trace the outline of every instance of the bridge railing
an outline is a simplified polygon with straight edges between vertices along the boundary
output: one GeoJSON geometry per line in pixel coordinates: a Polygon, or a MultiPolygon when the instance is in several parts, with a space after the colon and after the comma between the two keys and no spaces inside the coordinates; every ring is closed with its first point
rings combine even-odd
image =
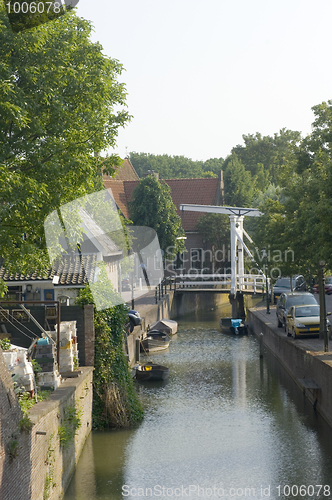
{"type": "MultiPolygon", "coordinates": [[[[231,274],[181,274],[176,276],[164,278],[155,288],[155,295],[156,303],[167,293],[167,289],[176,291],[178,289],[182,290],[190,288],[192,289],[200,287],[198,288],[209,290],[213,289],[230,290],[231,288],[231,274]]],[[[266,278],[260,274],[255,275],[251,274],[245,274],[243,275],[238,275],[236,281],[236,287],[237,291],[246,291],[255,293],[264,292],[266,285],[266,278]]]]}

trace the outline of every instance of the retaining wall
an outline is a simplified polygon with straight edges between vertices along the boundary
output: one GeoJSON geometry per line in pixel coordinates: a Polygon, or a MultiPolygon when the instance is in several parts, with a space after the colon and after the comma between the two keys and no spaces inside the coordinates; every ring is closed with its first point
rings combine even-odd
{"type": "Polygon", "coordinates": [[[263,334],[261,338],[263,343],[275,356],[301,389],[305,395],[326,420],[332,428],[332,352],[326,352],[305,347],[301,342],[288,337],[275,326],[271,321],[271,316],[276,313],[273,311],[269,317],[262,313],[261,311],[252,309],[248,311],[247,317],[247,321],[250,327],[258,337],[263,334]]]}
{"type": "Polygon", "coordinates": [[[59,388],[50,396],[49,400],[36,404],[29,412],[30,419],[34,424],[30,432],[20,430],[19,422],[22,417],[21,411],[13,387],[12,380],[4,363],[1,348],[0,351],[0,496],[1,500],[58,500],[62,498],[75,467],[87,436],[91,432],[92,420],[92,367],[82,367],[80,377],[66,379],[59,388]],[[79,417],[81,425],[73,440],[69,440],[66,447],[60,444],[59,433],[59,425],[68,428],[68,420],[64,419],[65,411],[74,406],[81,412],[79,417]]]}

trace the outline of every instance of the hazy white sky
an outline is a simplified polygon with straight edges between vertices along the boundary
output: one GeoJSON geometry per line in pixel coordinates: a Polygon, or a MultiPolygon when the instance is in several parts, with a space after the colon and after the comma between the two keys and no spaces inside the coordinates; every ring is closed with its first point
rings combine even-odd
{"type": "Polygon", "coordinates": [[[332,98],[331,30],[332,2],[328,0],[142,0],[79,0],[77,14],[92,21],[95,31],[93,38],[103,45],[105,54],[120,61],[125,69],[119,80],[126,83],[128,109],[133,118],[130,124],[119,132],[117,153],[122,157],[129,151],[186,156],[196,160],[205,160],[212,157],[227,157],[233,146],[243,143],[242,135],[259,132],[265,135],[272,135],[283,127],[300,131],[305,135],[310,132],[313,119],[312,106],[332,98]]]}

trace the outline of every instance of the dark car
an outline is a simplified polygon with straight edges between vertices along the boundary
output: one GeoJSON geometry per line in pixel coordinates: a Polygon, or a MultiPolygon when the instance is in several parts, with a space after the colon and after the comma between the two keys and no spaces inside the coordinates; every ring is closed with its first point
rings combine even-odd
{"type": "Polygon", "coordinates": [[[142,319],[139,312],[135,310],[130,310],[128,313],[128,318],[127,329],[128,333],[132,333],[134,329],[134,327],[142,324],[142,319]]]}
{"type": "Polygon", "coordinates": [[[317,301],[313,294],[306,292],[290,292],[288,293],[282,293],[279,298],[276,309],[276,313],[278,321],[278,326],[279,328],[283,327],[286,331],[287,315],[288,311],[291,306],[308,305],[317,305],[317,301]]]}
{"type": "Polygon", "coordinates": [[[290,277],[280,277],[276,282],[273,287],[273,302],[276,303],[281,294],[293,291],[307,291],[307,286],[306,281],[302,275],[296,275],[298,276],[293,276],[292,281],[292,291],[291,288],[290,277]]]}
{"type": "MultiPolygon", "coordinates": [[[[330,294],[332,294],[332,276],[327,276],[325,279],[325,293],[329,295],[330,294]]],[[[319,284],[315,284],[313,287],[313,292],[315,293],[319,293],[319,284]]]]}

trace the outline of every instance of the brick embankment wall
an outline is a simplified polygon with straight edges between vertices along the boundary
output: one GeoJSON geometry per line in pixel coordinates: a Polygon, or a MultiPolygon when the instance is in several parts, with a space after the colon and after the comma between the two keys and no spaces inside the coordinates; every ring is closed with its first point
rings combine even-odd
{"type": "Polygon", "coordinates": [[[89,367],[81,368],[82,373],[79,377],[66,379],[60,387],[50,396],[49,400],[36,404],[29,412],[31,420],[34,424],[30,432],[20,430],[19,423],[22,416],[21,411],[14,393],[11,378],[3,361],[2,353],[0,348],[0,429],[1,433],[0,450],[0,500],[57,500],[61,499],[68,484],[83,447],[86,437],[90,433],[92,424],[92,378],[93,368],[89,367]],[[59,433],[59,425],[68,428],[68,420],[64,419],[65,411],[74,407],[79,411],[80,427],[77,432],[74,439],[68,441],[66,447],[60,444],[59,433]],[[15,456],[11,456],[11,449],[13,451],[15,456]]]}
{"type": "Polygon", "coordinates": [[[271,311],[271,315],[268,316],[259,310],[252,309],[248,311],[247,320],[250,327],[258,337],[262,334],[262,339],[263,343],[276,357],[282,365],[298,385],[304,394],[332,427],[332,352],[324,352],[322,341],[318,339],[295,340],[289,337],[274,325],[275,311],[271,311]]]}

